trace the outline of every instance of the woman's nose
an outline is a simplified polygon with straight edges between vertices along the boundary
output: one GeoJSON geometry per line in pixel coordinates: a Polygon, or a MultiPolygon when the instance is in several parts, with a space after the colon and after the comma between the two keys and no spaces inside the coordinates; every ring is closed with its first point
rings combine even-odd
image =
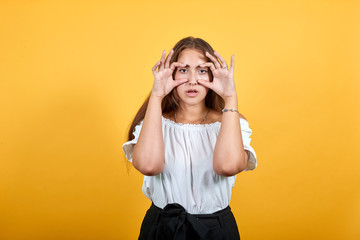
{"type": "Polygon", "coordinates": [[[197,85],[197,77],[196,73],[190,73],[188,84],[191,85],[197,85]]]}

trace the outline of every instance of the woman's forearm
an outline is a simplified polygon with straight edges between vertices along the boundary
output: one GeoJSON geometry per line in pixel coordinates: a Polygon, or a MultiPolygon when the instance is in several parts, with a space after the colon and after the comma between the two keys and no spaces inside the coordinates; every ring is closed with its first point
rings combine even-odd
{"type": "MultiPolygon", "coordinates": [[[[213,163],[214,171],[218,174],[224,176],[231,176],[243,171],[246,167],[247,162],[242,139],[240,123],[239,115],[237,112],[233,112],[229,111],[223,113],[221,126],[217,141],[215,146],[213,158],[213,163]]],[[[225,99],[225,108],[229,109],[232,108],[238,109],[237,98],[236,96],[225,99]]]]}
{"type": "Polygon", "coordinates": [[[151,176],[152,175],[156,175],[162,172],[164,164],[164,147],[162,129],[162,111],[161,106],[162,98],[152,94],[150,97],[146,113],[143,122],[142,127],[137,143],[134,148],[133,155],[133,166],[143,174],[151,176]]]}

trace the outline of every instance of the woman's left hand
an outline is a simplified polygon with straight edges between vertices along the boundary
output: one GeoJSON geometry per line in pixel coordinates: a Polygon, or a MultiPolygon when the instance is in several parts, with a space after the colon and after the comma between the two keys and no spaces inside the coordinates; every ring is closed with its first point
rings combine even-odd
{"type": "Polygon", "coordinates": [[[199,79],[198,82],[202,85],[206,87],[211,89],[219,95],[224,99],[231,97],[236,97],[236,90],[233,76],[234,72],[234,55],[232,55],[230,68],[228,70],[227,64],[225,60],[219,53],[215,51],[214,53],[216,57],[220,59],[221,65],[217,59],[206,51],[206,56],[211,59],[212,62],[209,62],[201,64],[200,67],[209,67],[212,72],[213,76],[213,81],[211,82],[199,79]]]}

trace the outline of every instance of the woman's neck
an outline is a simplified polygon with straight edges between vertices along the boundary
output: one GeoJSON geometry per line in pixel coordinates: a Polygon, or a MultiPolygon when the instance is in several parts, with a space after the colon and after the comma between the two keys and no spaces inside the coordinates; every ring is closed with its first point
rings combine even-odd
{"type": "Polygon", "coordinates": [[[188,106],[190,105],[181,105],[175,110],[174,114],[174,118],[176,122],[183,123],[198,124],[203,122],[206,118],[209,111],[209,107],[208,109],[205,105],[188,106]]]}

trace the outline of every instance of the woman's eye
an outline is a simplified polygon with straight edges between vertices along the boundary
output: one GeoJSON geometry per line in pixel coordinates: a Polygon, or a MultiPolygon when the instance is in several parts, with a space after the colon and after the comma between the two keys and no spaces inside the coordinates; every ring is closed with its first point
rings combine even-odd
{"type": "Polygon", "coordinates": [[[200,73],[207,73],[207,70],[203,69],[202,70],[201,68],[200,73]]]}
{"type": "Polygon", "coordinates": [[[179,72],[184,73],[186,72],[186,69],[179,69],[179,72]]]}

